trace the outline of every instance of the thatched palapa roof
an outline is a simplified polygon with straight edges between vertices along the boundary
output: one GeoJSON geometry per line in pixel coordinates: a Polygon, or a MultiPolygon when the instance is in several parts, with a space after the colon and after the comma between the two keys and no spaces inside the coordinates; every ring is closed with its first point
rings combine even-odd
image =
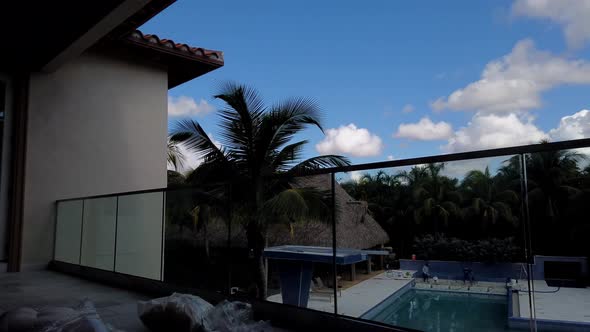
{"type": "MultiPolygon", "coordinates": [[[[338,248],[367,249],[389,242],[389,238],[384,230],[372,217],[369,213],[367,202],[354,200],[337,182],[335,188],[337,212],[336,237],[338,248]]],[[[292,233],[285,224],[275,224],[268,227],[267,237],[269,246],[286,245],[324,246],[332,247],[332,226],[329,222],[311,221],[294,224],[292,233]]],[[[227,245],[227,225],[220,219],[212,219],[209,223],[207,233],[210,247],[222,247],[227,245]]],[[[327,191],[331,189],[331,179],[330,174],[299,178],[294,186],[301,187],[312,187],[327,191]]],[[[232,225],[232,247],[246,247],[247,242],[244,229],[239,225],[232,225]]],[[[198,246],[202,246],[204,242],[204,235],[187,230],[183,235],[175,234],[174,230],[170,230],[167,236],[178,236],[188,239],[193,239],[198,246]]]]}

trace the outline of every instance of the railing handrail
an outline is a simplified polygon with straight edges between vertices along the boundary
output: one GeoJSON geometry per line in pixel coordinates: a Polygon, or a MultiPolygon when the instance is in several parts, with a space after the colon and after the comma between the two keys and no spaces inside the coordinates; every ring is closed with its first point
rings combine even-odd
{"type": "MultiPolygon", "coordinates": [[[[396,160],[367,163],[346,166],[317,169],[288,174],[288,176],[293,176],[298,177],[355,171],[398,167],[423,164],[446,162],[467,160],[533,153],[561,150],[584,148],[590,147],[590,138],[545,143],[540,143],[510,147],[480,150],[418,157],[396,160]]],[[[186,185],[188,186],[168,187],[95,195],[55,200],[60,202],[130,195],[157,192],[164,192],[197,189],[203,189],[198,186],[186,185]]],[[[275,177],[287,176],[287,174],[271,175],[275,177]]]]}
{"type": "Polygon", "coordinates": [[[496,157],[532,153],[536,153],[549,151],[574,149],[590,147],[590,138],[580,139],[556,142],[542,143],[502,148],[488,149],[428,156],[368,163],[337,167],[325,168],[298,173],[295,176],[305,176],[334,173],[386,168],[400,167],[404,166],[424,164],[457,161],[496,157]]]}

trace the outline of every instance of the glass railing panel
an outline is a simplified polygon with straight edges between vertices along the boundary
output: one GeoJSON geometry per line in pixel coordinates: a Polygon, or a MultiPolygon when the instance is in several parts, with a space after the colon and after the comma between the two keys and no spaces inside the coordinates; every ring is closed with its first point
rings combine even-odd
{"type": "Polygon", "coordinates": [[[82,231],[82,236],[81,265],[112,271],[114,267],[115,239],[117,197],[104,197],[100,198],[88,199],[84,200],[84,207],[82,231]]]}
{"type": "Polygon", "coordinates": [[[339,256],[338,272],[342,295],[338,299],[338,314],[377,321],[395,326],[431,331],[511,331],[508,322],[510,305],[506,284],[511,280],[526,284],[526,274],[518,273],[525,262],[524,237],[521,218],[520,165],[518,157],[500,157],[379,169],[337,174],[336,198],[338,210],[336,237],[339,256]]]}
{"type": "Polygon", "coordinates": [[[75,264],[80,264],[80,242],[83,213],[83,200],[74,200],[70,201],[59,202],[57,205],[57,210],[54,260],[75,264]]]}
{"type": "MultiPolygon", "coordinates": [[[[533,260],[530,292],[533,300],[532,309],[538,331],[546,330],[553,326],[559,325],[565,330],[590,330],[590,318],[588,314],[590,307],[590,286],[588,262],[590,257],[590,246],[588,242],[590,236],[590,187],[590,149],[560,150],[526,154],[526,167],[530,224],[530,235],[533,260]]],[[[523,312],[529,316],[529,303],[524,303],[523,312]]]]}
{"type": "MultiPolygon", "coordinates": [[[[166,194],[165,217],[164,274],[164,281],[172,284],[210,291],[229,293],[228,278],[229,280],[228,262],[232,254],[227,248],[229,211],[226,205],[225,186],[221,185],[202,189],[197,188],[168,190],[166,194]]],[[[241,275],[247,271],[239,271],[241,275]]]]}
{"type": "Polygon", "coordinates": [[[334,295],[334,278],[332,260],[333,246],[331,184],[331,174],[326,174],[314,177],[300,177],[290,181],[291,188],[287,192],[279,190],[266,204],[277,211],[276,215],[268,217],[267,226],[267,244],[265,261],[268,268],[267,278],[268,282],[268,301],[293,305],[310,309],[334,313],[337,299],[334,295]]]}
{"type": "Polygon", "coordinates": [[[151,279],[161,280],[162,271],[163,216],[164,206],[164,192],[147,193],[118,196],[118,202],[115,271],[118,272],[151,279]]]}

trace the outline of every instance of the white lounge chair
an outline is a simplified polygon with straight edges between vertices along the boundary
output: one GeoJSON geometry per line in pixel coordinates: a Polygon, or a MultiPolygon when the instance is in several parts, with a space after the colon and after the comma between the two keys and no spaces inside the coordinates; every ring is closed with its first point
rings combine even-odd
{"type": "MultiPolygon", "coordinates": [[[[313,297],[327,297],[331,303],[333,301],[332,296],[333,298],[334,293],[333,289],[326,287],[321,279],[322,278],[317,277],[312,280],[312,283],[310,289],[310,296],[313,297]]],[[[341,297],[341,289],[338,288],[338,296],[341,297]]],[[[337,281],[339,280],[338,276],[337,281]]]]}

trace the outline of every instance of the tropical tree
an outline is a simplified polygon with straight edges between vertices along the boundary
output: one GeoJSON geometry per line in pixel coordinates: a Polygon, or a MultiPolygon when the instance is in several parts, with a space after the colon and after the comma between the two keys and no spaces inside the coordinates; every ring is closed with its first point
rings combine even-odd
{"type": "MultiPolygon", "coordinates": [[[[580,175],[580,171],[577,163],[585,157],[581,154],[573,151],[561,150],[551,150],[530,154],[526,160],[527,174],[527,178],[529,190],[529,197],[533,200],[541,203],[545,207],[545,211],[547,218],[554,219],[560,214],[559,201],[570,198],[570,197],[579,193],[579,189],[569,184],[567,181],[580,175]]],[[[543,141],[540,143],[547,143],[547,141],[543,141]]]]}
{"type": "Polygon", "coordinates": [[[439,235],[441,224],[448,227],[448,222],[450,218],[460,218],[461,212],[460,208],[461,200],[461,196],[459,192],[455,190],[457,179],[452,180],[440,174],[444,167],[444,163],[432,163],[420,168],[420,171],[413,168],[410,173],[415,170],[409,183],[412,186],[413,196],[416,206],[414,212],[414,219],[416,223],[420,224],[426,221],[431,221],[435,236],[439,235]]]}
{"type": "Polygon", "coordinates": [[[419,187],[422,183],[428,179],[428,173],[426,167],[422,166],[414,166],[408,171],[404,170],[399,172],[394,177],[399,180],[403,183],[409,187],[419,187]]]}
{"type": "Polygon", "coordinates": [[[471,204],[465,209],[468,214],[472,214],[478,217],[481,223],[482,230],[486,231],[490,224],[495,225],[499,219],[503,219],[511,224],[515,224],[518,219],[512,214],[512,207],[516,206],[519,200],[517,193],[509,189],[503,190],[499,189],[498,182],[498,178],[491,175],[488,166],[484,171],[476,170],[472,170],[467,173],[462,183],[462,189],[465,196],[471,196],[471,204]]]}
{"type": "Polygon", "coordinates": [[[330,208],[326,201],[326,193],[313,188],[302,188],[295,185],[295,176],[299,173],[323,167],[344,166],[350,163],[345,157],[334,155],[317,156],[301,161],[306,140],[291,142],[307,126],[314,126],[321,129],[319,109],[316,103],[306,98],[292,98],[271,106],[266,106],[256,90],[247,86],[228,82],[215,97],[225,103],[226,107],[218,112],[222,148],[217,147],[199,124],[193,120],[183,120],[178,122],[173,130],[173,138],[183,142],[187,149],[203,159],[203,163],[191,174],[192,183],[213,186],[220,183],[219,188],[227,188],[227,182],[232,186],[230,192],[225,191],[232,203],[232,217],[245,228],[248,245],[253,257],[256,284],[259,298],[266,299],[266,282],[263,252],[266,242],[266,230],[270,223],[283,223],[288,225],[301,220],[329,220],[330,208]]]}

